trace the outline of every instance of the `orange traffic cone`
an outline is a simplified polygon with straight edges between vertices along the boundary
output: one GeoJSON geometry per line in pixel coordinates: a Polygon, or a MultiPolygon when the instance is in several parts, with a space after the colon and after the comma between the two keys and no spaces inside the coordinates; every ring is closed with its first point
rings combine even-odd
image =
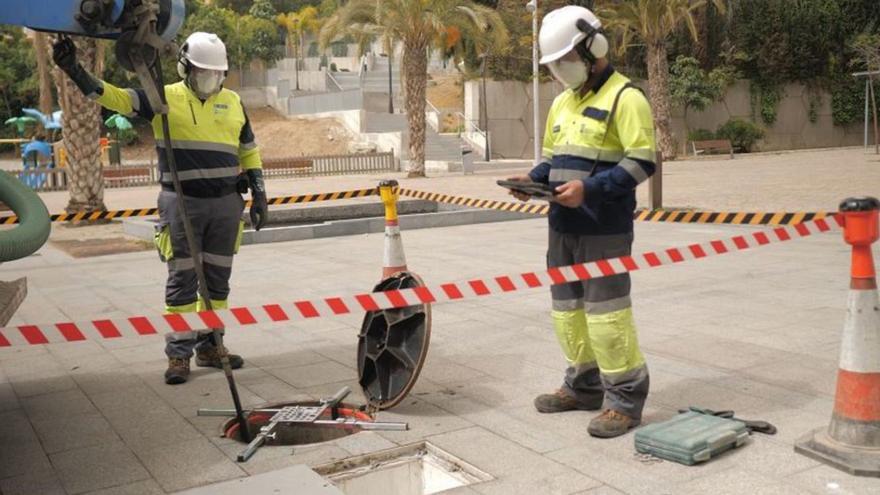
{"type": "Polygon", "coordinates": [[[880,303],[871,246],[880,236],[878,217],[880,202],[874,198],[850,198],[841,203],[840,211],[843,216],[845,241],[852,246],[851,288],[848,300],[848,311],[843,333],[834,409],[829,427],[819,429],[802,438],[794,447],[798,452],[855,475],[880,477],[880,303]]]}
{"type": "Polygon", "coordinates": [[[398,182],[394,180],[383,180],[379,185],[380,196],[385,208],[385,235],[382,280],[386,279],[400,272],[407,271],[407,267],[400,232],[397,208],[397,203],[399,196],[398,189],[398,182]]]}

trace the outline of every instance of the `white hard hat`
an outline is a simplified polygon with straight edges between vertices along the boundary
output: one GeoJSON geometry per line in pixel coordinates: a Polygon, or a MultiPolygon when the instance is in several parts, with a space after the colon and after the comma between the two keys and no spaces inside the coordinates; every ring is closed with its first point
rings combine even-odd
{"type": "MultiPolygon", "coordinates": [[[[228,65],[226,49],[225,45],[216,34],[201,32],[194,32],[187,38],[180,51],[178,72],[186,68],[187,63],[195,67],[211,70],[224,71],[228,70],[228,65]]],[[[179,74],[185,78],[185,69],[183,74],[179,74]]]]}
{"type": "Polygon", "coordinates": [[[539,45],[542,56],[539,63],[547,64],[560,59],[583,42],[582,56],[594,59],[605,57],[608,51],[608,42],[604,35],[598,31],[601,27],[601,22],[590,10],[579,6],[566,6],[549,12],[543,19],[539,34],[539,45]]]}

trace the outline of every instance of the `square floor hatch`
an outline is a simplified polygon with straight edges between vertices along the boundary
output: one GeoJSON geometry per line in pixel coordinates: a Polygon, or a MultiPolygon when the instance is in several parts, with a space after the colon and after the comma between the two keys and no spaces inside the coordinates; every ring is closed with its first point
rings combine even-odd
{"type": "Polygon", "coordinates": [[[346,459],[314,468],[316,472],[333,483],[339,489],[347,495],[423,495],[440,494],[447,490],[494,479],[489,474],[427,442],[421,442],[416,444],[404,446],[346,459]]]}

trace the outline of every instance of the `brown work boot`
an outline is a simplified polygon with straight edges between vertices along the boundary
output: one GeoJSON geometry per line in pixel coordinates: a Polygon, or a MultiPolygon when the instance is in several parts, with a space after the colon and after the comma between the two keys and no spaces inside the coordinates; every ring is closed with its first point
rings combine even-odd
{"type": "MultiPolygon", "coordinates": [[[[212,367],[222,369],[222,365],[219,351],[214,347],[201,350],[197,352],[196,359],[196,364],[201,367],[212,367]]],[[[228,353],[228,349],[226,349],[231,367],[233,369],[238,369],[242,367],[244,363],[243,359],[241,356],[228,353]]]]}
{"type": "Polygon", "coordinates": [[[559,389],[550,394],[543,394],[536,397],[534,403],[537,410],[542,413],[554,413],[575,410],[598,410],[601,406],[601,401],[597,406],[581,403],[561,389],[559,389]]]}
{"type": "Polygon", "coordinates": [[[188,358],[185,359],[181,358],[169,358],[168,367],[164,375],[166,384],[173,385],[185,383],[190,373],[190,363],[188,358]]]}
{"type": "Polygon", "coordinates": [[[603,438],[610,438],[619,436],[625,434],[632,428],[639,425],[641,421],[631,418],[615,410],[607,409],[601,414],[590,421],[588,428],[588,432],[591,436],[603,438]]]}

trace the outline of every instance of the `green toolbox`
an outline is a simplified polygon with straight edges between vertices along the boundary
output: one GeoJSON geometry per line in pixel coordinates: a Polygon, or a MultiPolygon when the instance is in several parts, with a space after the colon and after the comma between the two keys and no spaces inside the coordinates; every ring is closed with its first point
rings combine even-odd
{"type": "Polygon", "coordinates": [[[738,447],[744,444],[749,435],[749,430],[745,422],[688,410],[667,421],[646,426],[637,430],[635,434],[635,447],[638,452],[688,465],[692,465],[706,461],[727,450],[738,447]]]}

